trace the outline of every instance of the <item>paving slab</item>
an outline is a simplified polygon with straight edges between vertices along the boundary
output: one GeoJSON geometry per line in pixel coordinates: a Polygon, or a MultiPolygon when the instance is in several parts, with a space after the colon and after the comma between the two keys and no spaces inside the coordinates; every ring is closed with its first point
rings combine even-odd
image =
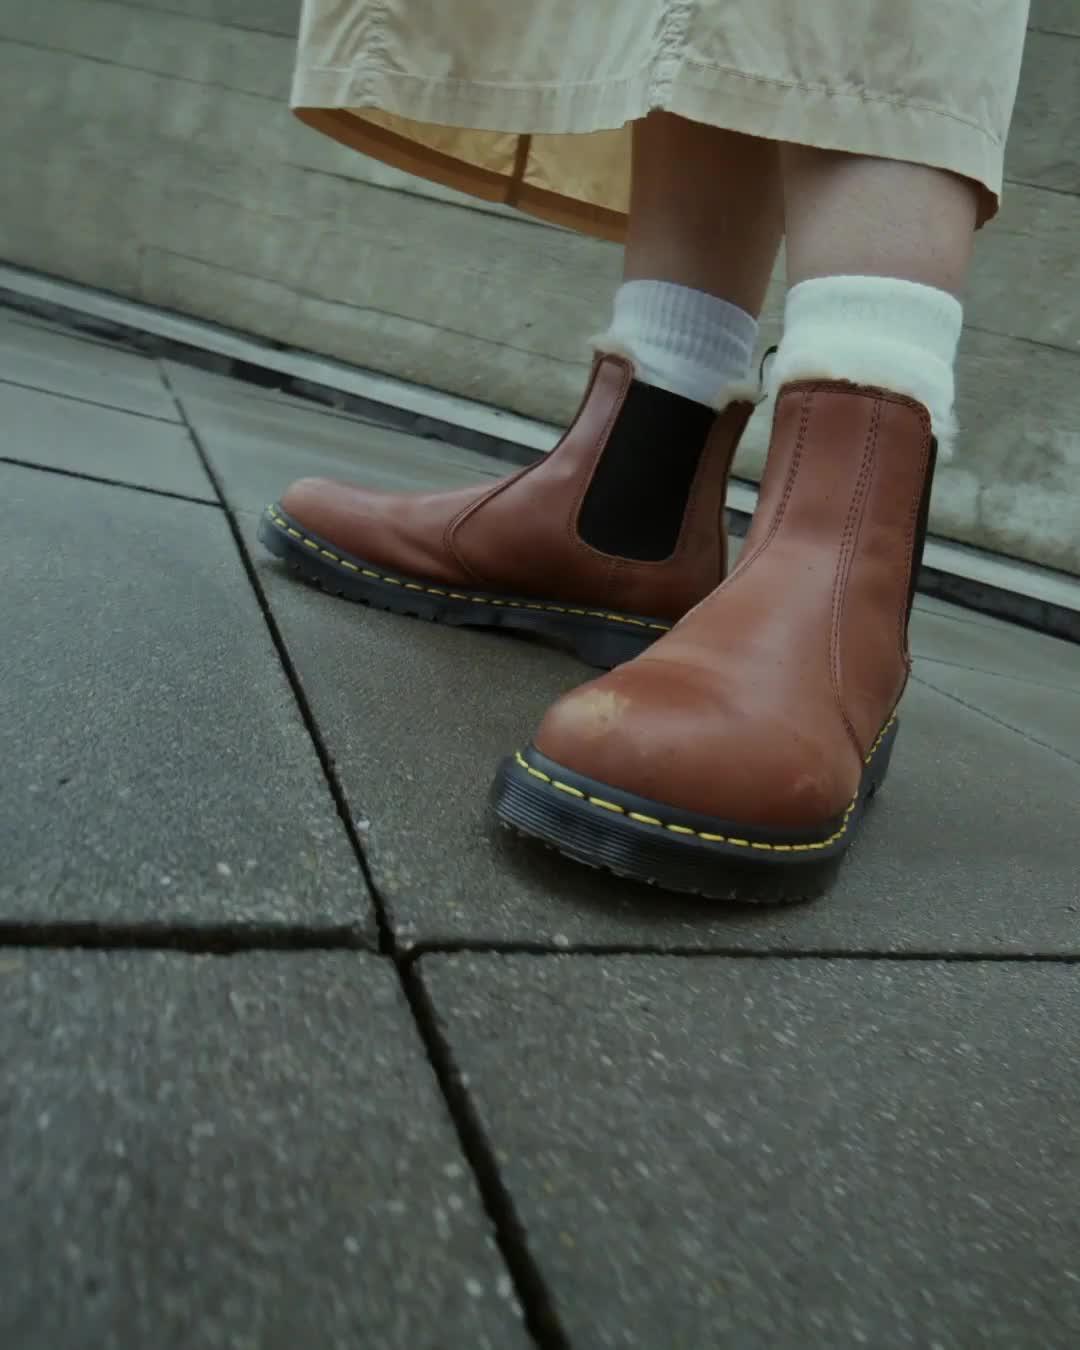
{"type": "Polygon", "coordinates": [[[922,658],[1044,684],[1052,684],[1080,694],[1080,645],[1045,635],[1001,620],[972,616],[964,611],[951,615],[921,611],[913,616],[911,627],[911,647],[916,663],[922,658]]]}
{"type": "Polygon", "coordinates": [[[215,502],[216,496],[186,429],[182,425],[0,381],[0,459],[7,459],[215,502]]]}
{"type": "Polygon", "coordinates": [[[372,935],[371,908],[361,875],[223,514],[219,509],[0,463],[0,746],[4,868],[0,872],[0,921],[163,926],[284,927],[372,935]]]}
{"type": "Polygon", "coordinates": [[[375,958],[352,954],[252,954],[228,959],[144,953],[9,951],[0,953],[4,1014],[0,1037],[0,1139],[3,1143],[0,1342],[13,1350],[190,1350],[291,1350],[308,1345],[333,1350],[464,1347],[517,1350],[528,1345],[479,1200],[391,969],[375,958]]]}
{"type": "Polygon", "coordinates": [[[0,314],[0,380],[6,381],[160,419],[180,421],[178,411],[154,360],[140,354],[47,327],[0,314]]]}
{"type": "Polygon", "coordinates": [[[233,379],[167,362],[163,365],[177,397],[222,480],[230,505],[239,513],[260,513],[297,476],[325,476],[357,481],[382,490],[410,490],[455,488],[492,479],[512,471],[512,465],[434,440],[425,440],[345,414],[319,410],[308,402],[276,392],[243,385],[233,379]]]}
{"type": "Polygon", "coordinates": [[[764,910],[681,899],[589,871],[498,829],[487,807],[487,792],[501,757],[525,741],[551,700],[591,674],[569,655],[501,635],[449,629],[358,607],[311,590],[261,553],[252,522],[245,538],[355,815],[371,823],[364,836],[376,884],[389,904],[401,943],[522,942],[562,947],[580,944],[775,950],[998,952],[1080,952],[1080,838],[1075,825],[1075,802],[1080,799],[1080,766],[926,686],[914,683],[906,697],[893,771],[831,893],[813,905],[764,910]]]}
{"type": "Polygon", "coordinates": [[[1071,966],[995,963],[490,956],[424,957],[420,967],[479,1115],[495,1147],[528,1241],[573,1346],[688,1350],[851,1350],[863,1346],[1069,1350],[1080,1340],[1080,1178],[1076,1164],[1080,1082],[1071,1067],[1080,1031],[1080,972],[1071,966]]]}
{"type": "Polygon", "coordinates": [[[925,684],[989,715],[1080,764],[1080,692],[1038,682],[942,663],[923,661],[918,665],[918,678],[925,684]]]}

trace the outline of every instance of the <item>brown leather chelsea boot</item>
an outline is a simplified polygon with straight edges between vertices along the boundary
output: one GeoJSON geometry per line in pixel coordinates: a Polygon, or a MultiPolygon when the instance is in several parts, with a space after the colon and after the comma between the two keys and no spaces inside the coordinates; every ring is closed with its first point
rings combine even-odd
{"type": "Polygon", "coordinates": [[[727,581],[643,656],[565,696],[549,710],[532,744],[503,765],[492,798],[501,820],[579,860],[670,889],[730,899],[793,899],[819,892],[823,869],[807,866],[838,858],[852,841],[868,800],[884,779],[897,733],[896,708],[909,673],[907,626],[925,530],[935,451],[929,415],[920,403],[879,389],[832,381],[788,384],[780,393],[758,508],[739,563],[727,581]]]}
{"type": "Polygon", "coordinates": [[[723,507],[730,462],[753,405],[735,402],[719,415],[698,403],[635,381],[631,364],[620,356],[602,355],[596,361],[584,400],[570,429],[549,456],[494,485],[436,494],[389,494],[327,480],[300,480],[266,513],[260,525],[260,540],[307,579],[334,593],[392,611],[452,624],[529,630],[569,642],[591,664],[608,668],[641,652],[720,582],[727,568],[723,507]]]}

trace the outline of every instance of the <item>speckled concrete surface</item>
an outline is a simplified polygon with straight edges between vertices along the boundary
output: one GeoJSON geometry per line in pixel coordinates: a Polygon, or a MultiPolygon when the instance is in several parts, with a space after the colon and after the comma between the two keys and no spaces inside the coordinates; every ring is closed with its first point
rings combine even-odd
{"type": "Polygon", "coordinates": [[[932,601],[916,601],[914,676],[890,779],[831,892],[818,904],[763,913],[689,903],[613,882],[519,843],[493,826],[485,798],[498,758],[524,740],[550,700],[589,674],[569,654],[523,640],[421,624],[332,600],[292,580],[255,542],[259,509],[294,476],[326,472],[386,487],[451,487],[502,475],[505,464],[9,314],[0,321],[0,693],[0,1150],[0,1343],[21,1350],[371,1346],[383,1350],[826,1347],[1072,1349],[1080,1332],[1073,1053],[1080,1019],[1079,649],[932,601]]]}

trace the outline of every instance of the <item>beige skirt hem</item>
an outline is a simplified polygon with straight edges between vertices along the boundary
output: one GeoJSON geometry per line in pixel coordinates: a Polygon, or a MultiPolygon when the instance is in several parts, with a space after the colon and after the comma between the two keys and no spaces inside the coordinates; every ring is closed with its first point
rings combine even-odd
{"type": "Polygon", "coordinates": [[[302,121],[365,154],[489,201],[505,203],[550,221],[616,241],[624,237],[629,190],[629,151],[612,156],[613,137],[628,136],[627,126],[659,107],[697,122],[768,139],[925,164],[971,178],[981,187],[981,223],[996,213],[1001,186],[1003,147],[984,127],[940,108],[898,98],[775,80],[686,61],[658,101],[655,71],[648,66],[634,76],[572,84],[506,84],[427,79],[360,62],[346,69],[298,65],[292,95],[293,108],[302,121]],[[558,145],[573,136],[576,155],[588,162],[587,142],[597,141],[597,164],[624,163],[624,181],[613,185],[609,176],[597,182],[595,192],[559,193],[559,176],[544,167],[558,160],[558,145]]]}

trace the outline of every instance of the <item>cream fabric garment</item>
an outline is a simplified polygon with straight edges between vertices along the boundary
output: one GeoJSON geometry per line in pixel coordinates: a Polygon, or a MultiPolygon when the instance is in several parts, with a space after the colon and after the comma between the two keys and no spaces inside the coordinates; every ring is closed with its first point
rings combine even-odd
{"type": "Polygon", "coordinates": [[[293,104],[302,120],[367,154],[447,185],[598,235],[621,240],[628,206],[631,122],[656,108],[755,136],[922,163],[952,170],[983,185],[983,220],[994,213],[1001,188],[1004,146],[1016,92],[1029,0],[403,0],[304,0],[293,104]]]}

